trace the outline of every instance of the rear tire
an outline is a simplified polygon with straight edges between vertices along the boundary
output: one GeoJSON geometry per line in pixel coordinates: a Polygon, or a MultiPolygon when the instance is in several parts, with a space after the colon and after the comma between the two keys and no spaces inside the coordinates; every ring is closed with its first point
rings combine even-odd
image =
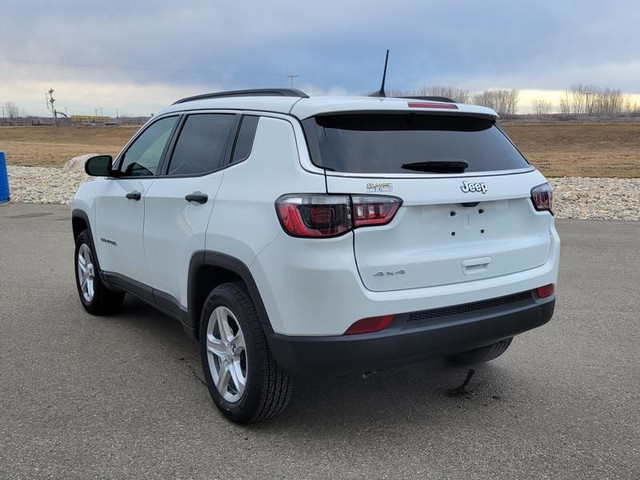
{"type": "Polygon", "coordinates": [[[241,424],[255,423],[272,417],[283,411],[290,399],[293,385],[291,379],[277,364],[268,347],[265,335],[253,302],[241,284],[237,283],[227,283],[214,288],[206,300],[202,311],[200,329],[201,360],[206,381],[211,397],[220,411],[233,422],[241,424]]]}
{"type": "Polygon", "coordinates": [[[504,353],[512,343],[513,337],[512,337],[487,346],[447,356],[445,359],[448,363],[458,366],[467,366],[475,364],[484,363],[495,359],[504,353]]]}
{"type": "Polygon", "coordinates": [[[88,230],[84,230],[77,236],[74,256],[76,285],[80,300],[85,310],[94,315],[102,315],[113,312],[121,307],[124,297],[124,293],[111,291],[103,284],[100,278],[100,270],[94,248],[88,230]]]}

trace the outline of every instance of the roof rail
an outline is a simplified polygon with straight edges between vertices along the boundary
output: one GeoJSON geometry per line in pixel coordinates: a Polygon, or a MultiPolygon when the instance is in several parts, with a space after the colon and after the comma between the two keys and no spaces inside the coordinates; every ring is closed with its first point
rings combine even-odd
{"type": "Polygon", "coordinates": [[[436,101],[450,103],[459,103],[454,100],[450,98],[441,96],[404,96],[402,97],[398,97],[401,98],[419,100],[432,101],[436,101]]]}
{"type": "Polygon", "coordinates": [[[215,98],[228,97],[255,96],[274,96],[293,97],[308,98],[307,94],[297,89],[277,88],[271,89],[252,89],[244,90],[226,91],[204,94],[183,98],[173,103],[173,105],[199,100],[215,98]]]}

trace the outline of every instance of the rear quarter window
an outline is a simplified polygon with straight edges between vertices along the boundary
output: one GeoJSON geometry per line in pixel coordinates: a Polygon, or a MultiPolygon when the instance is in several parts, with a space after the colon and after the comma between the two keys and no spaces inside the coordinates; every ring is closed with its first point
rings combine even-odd
{"type": "Polygon", "coordinates": [[[429,162],[466,161],[469,165],[465,172],[487,172],[526,168],[530,165],[492,120],[484,118],[447,115],[402,114],[342,114],[317,116],[303,121],[303,125],[311,153],[313,163],[320,167],[339,172],[362,173],[425,174],[423,172],[402,168],[403,164],[429,162]]]}

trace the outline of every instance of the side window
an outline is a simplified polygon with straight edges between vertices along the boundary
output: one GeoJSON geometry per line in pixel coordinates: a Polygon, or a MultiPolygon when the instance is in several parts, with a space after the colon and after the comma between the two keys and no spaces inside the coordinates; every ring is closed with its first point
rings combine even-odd
{"type": "Polygon", "coordinates": [[[135,140],[125,153],[121,161],[120,171],[123,176],[144,176],[155,175],[167,143],[179,117],[175,116],[161,119],[157,121],[150,126],[135,140]]]}
{"type": "Polygon", "coordinates": [[[240,127],[235,146],[232,161],[233,164],[244,160],[250,156],[257,128],[259,117],[255,116],[244,116],[240,127]]]}
{"type": "Polygon", "coordinates": [[[211,171],[223,166],[231,132],[237,120],[237,116],[233,114],[194,114],[188,116],[181,131],[169,165],[168,175],[196,175],[211,171]]]}

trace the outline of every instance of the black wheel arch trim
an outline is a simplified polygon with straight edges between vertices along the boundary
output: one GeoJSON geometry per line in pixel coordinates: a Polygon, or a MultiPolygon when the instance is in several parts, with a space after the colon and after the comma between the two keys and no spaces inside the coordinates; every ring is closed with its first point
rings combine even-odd
{"type": "MultiPolygon", "coordinates": [[[[73,209],[71,216],[72,218],[72,226],[74,220],[79,218],[79,219],[83,220],[86,225],[89,232],[93,242],[93,237],[91,227],[91,222],[90,222],[88,214],[83,210],[79,209],[73,209]]],[[[75,230],[74,233],[74,241],[76,236],[77,236],[75,230]]],[[[81,232],[76,232],[79,233],[81,232]]]]}
{"type": "MultiPolygon", "coordinates": [[[[73,222],[77,219],[81,219],[86,225],[86,229],[89,234],[90,245],[99,274],[102,275],[102,272],[93,234],[90,220],[88,214],[84,210],[78,209],[74,209],[71,216],[72,218],[72,229],[73,227],[73,222]]],[[[74,244],[77,237],[83,230],[76,232],[74,229],[74,244]]]]}
{"type": "Polygon", "coordinates": [[[197,330],[199,326],[200,314],[202,313],[190,307],[197,304],[197,298],[198,292],[195,284],[198,270],[203,267],[218,267],[229,271],[235,274],[243,281],[248,293],[256,308],[261,324],[271,328],[271,324],[256,283],[247,265],[243,262],[234,257],[218,252],[206,250],[194,253],[191,259],[190,263],[188,285],[188,300],[190,325],[185,326],[197,330]]]}

